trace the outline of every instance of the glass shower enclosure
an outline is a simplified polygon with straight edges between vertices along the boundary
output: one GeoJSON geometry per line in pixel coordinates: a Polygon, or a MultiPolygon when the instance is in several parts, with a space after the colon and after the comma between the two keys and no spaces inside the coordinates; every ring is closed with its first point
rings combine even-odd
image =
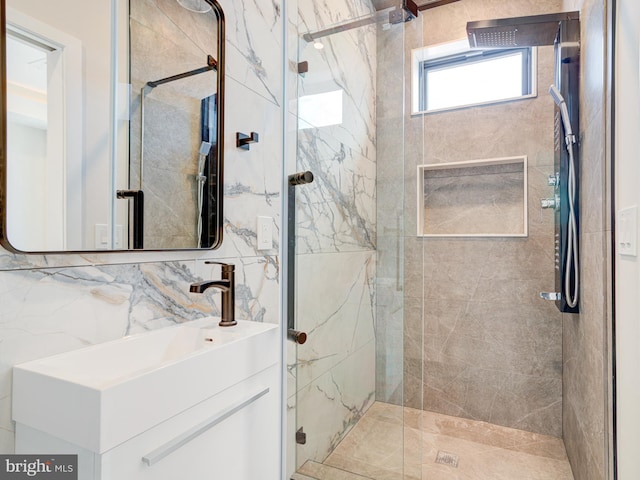
{"type": "Polygon", "coordinates": [[[401,475],[404,469],[403,440],[403,322],[404,300],[403,255],[404,243],[404,110],[403,71],[405,10],[393,7],[377,12],[368,1],[337,2],[329,10],[315,0],[301,0],[289,3],[289,31],[290,51],[288,131],[289,166],[290,177],[289,198],[289,316],[290,338],[288,353],[288,478],[335,478],[343,471],[377,476],[376,470],[401,475]],[[382,443],[363,445],[362,436],[381,439],[382,443]],[[371,430],[385,429],[383,436],[369,436],[371,430]],[[381,55],[389,68],[379,69],[381,55]]]}
{"type": "Polygon", "coordinates": [[[562,11],[562,1],[495,2],[488,0],[433,2],[415,18],[399,7],[381,7],[395,2],[297,0],[288,4],[288,172],[306,180],[290,188],[289,266],[289,329],[306,334],[305,343],[288,342],[288,452],[287,479],[413,479],[466,477],[478,479],[539,477],[572,480],[562,438],[563,402],[562,313],[539,295],[554,286],[554,212],[540,204],[555,193],[548,179],[554,176],[555,124],[554,101],[547,92],[554,79],[554,45],[541,45],[532,50],[532,91],[517,98],[426,112],[416,102],[421,69],[443,60],[442,45],[464,47],[462,55],[477,59],[478,51],[469,51],[466,23],[484,19],[553,14],[562,11]]]}

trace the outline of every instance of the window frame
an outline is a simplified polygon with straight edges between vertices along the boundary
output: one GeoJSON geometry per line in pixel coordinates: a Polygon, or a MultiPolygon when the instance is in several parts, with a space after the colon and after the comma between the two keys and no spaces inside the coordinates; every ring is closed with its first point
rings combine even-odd
{"type": "Polygon", "coordinates": [[[455,110],[475,106],[489,105],[537,97],[537,47],[523,47],[504,49],[469,49],[468,42],[465,38],[464,40],[428,47],[419,48],[412,51],[412,115],[455,110]],[[426,104],[427,97],[426,74],[429,70],[433,71],[492,60],[510,55],[516,52],[522,54],[523,84],[522,95],[474,103],[458,105],[442,108],[429,110],[426,104]]]}

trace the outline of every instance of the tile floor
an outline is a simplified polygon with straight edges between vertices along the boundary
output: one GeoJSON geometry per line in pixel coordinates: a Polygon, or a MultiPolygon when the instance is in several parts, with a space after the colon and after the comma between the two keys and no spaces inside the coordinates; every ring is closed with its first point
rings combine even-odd
{"type": "Polygon", "coordinates": [[[322,464],[309,461],[302,466],[294,478],[298,480],[543,480],[574,480],[562,440],[557,438],[480,422],[376,402],[322,464]],[[440,451],[444,459],[452,464],[439,464],[435,462],[440,451]],[[457,466],[452,466],[457,458],[457,466]]]}

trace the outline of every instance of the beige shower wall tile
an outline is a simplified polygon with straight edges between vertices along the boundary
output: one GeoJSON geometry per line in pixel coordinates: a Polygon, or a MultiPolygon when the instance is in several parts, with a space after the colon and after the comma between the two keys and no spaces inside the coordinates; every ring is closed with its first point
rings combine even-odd
{"type": "Polygon", "coordinates": [[[583,234],[581,255],[582,261],[581,313],[577,315],[565,314],[563,319],[564,359],[564,372],[563,395],[565,399],[564,433],[568,451],[578,479],[603,479],[605,462],[606,388],[605,328],[604,323],[606,303],[604,286],[605,272],[605,260],[602,234],[583,234]]]}
{"type": "Polygon", "coordinates": [[[609,206],[606,195],[606,183],[607,179],[605,153],[605,133],[602,126],[605,117],[602,109],[595,118],[600,121],[594,121],[581,128],[584,133],[576,160],[579,170],[579,206],[580,232],[585,233],[592,233],[603,232],[606,228],[605,221],[606,215],[605,211],[609,206]]]}
{"type": "Polygon", "coordinates": [[[558,393],[561,389],[562,382],[561,378],[532,376],[473,367],[452,367],[440,364],[436,369],[427,364],[425,391],[424,390],[425,409],[438,412],[497,424],[559,437],[562,433],[561,427],[562,403],[558,393]]]}

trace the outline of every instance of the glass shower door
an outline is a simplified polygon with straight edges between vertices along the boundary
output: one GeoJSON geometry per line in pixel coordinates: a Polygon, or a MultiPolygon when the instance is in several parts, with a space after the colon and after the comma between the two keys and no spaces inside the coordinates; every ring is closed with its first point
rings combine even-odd
{"type": "Polygon", "coordinates": [[[297,57],[289,62],[297,67],[289,83],[293,88],[289,122],[290,154],[288,169],[290,174],[310,172],[297,186],[290,186],[289,276],[290,286],[290,328],[307,335],[304,343],[289,342],[288,397],[289,419],[288,478],[336,479],[344,471],[374,479],[403,474],[403,228],[403,65],[391,75],[378,69],[378,55],[403,57],[403,22],[393,24],[392,9],[376,12],[364,2],[346,0],[332,3],[332,10],[313,0],[299,0],[297,11],[290,12],[291,35],[297,39],[297,57]],[[393,103],[384,110],[387,118],[379,117],[381,101],[393,103]],[[380,90],[379,85],[390,86],[390,95],[380,90]]]}

